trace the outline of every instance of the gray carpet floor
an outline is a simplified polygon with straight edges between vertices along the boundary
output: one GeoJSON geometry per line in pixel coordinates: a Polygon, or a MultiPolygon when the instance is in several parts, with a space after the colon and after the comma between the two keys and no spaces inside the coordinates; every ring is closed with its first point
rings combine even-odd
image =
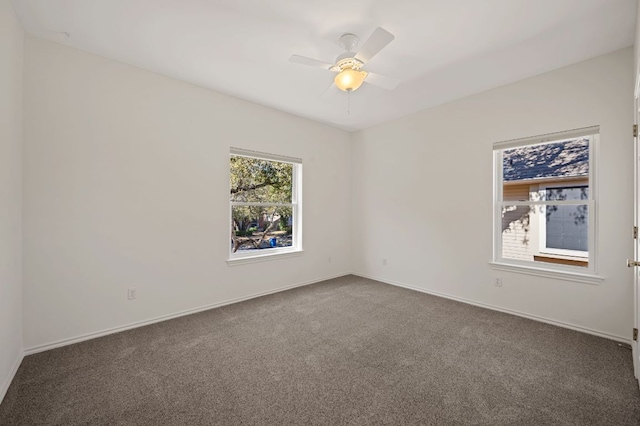
{"type": "Polygon", "coordinates": [[[0,425],[379,425],[640,425],[640,392],[633,376],[631,351],[616,342],[352,276],[348,276],[32,355],[25,358],[0,408],[0,425]]]}

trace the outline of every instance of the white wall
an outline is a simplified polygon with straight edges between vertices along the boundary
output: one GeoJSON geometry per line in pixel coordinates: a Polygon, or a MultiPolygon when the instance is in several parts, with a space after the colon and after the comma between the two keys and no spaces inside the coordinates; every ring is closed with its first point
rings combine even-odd
{"type": "Polygon", "coordinates": [[[23,32],[15,16],[9,0],[0,0],[0,401],[2,400],[22,353],[22,298],[21,275],[21,197],[22,185],[21,166],[22,144],[22,80],[23,58],[23,32]]]}
{"type": "Polygon", "coordinates": [[[637,77],[640,72],[640,0],[636,0],[636,27],[634,49],[634,57],[635,83],[637,86],[638,82],[637,77]]]}
{"type": "Polygon", "coordinates": [[[350,157],[349,133],[43,40],[27,37],[25,44],[24,259],[24,336],[26,349],[90,333],[292,285],[347,273],[351,271],[349,167],[350,157]],[[229,241],[229,150],[230,146],[303,158],[304,255],[297,257],[231,267],[226,264],[229,241]],[[128,286],[136,286],[139,297],[134,301],[125,300],[128,286]]]}
{"type": "Polygon", "coordinates": [[[625,266],[625,260],[632,255],[633,197],[633,54],[630,48],[473,96],[356,133],[353,148],[354,269],[356,273],[576,326],[612,337],[630,340],[632,325],[632,271],[625,266]],[[598,178],[599,191],[599,273],[607,278],[601,285],[593,285],[494,271],[488,266],[492,256],[492,146],[494,142],[584,127],[601,125],[598,178]],[[503,277],[503,287],[494,287],[492,277],[503,277]],[[382,258],[387,258],[388,265],[382,266],[382,258]]]}
{"type": "Polygon", "coordinates": [[[631,272],[623,263],[632,252],[632,175],[630,126],[632,122],[633,53],[628,49],[434,108],[396,121],[351,134],[43,40],[27,37],[25,54],[24,253],[24,336],[26,349],[283,287],[351,272],[561,322],[614,337],[629,338],[632,323],[631,272]],[[491,258],[492,142],[588,126],[601,125],[600,172],[600,272],[607,280],[598,286],[492,271],[487,264],[491,258]],[[304,256],[233,267],[227,266],[228,214],[228,151],[230,146],[300,157],[304,160],[304,256]],[[126,301],[126,289],[132,285],[138,288],[138,300],[126,301]],[[503,276],[503,288],[492,286],[492,276],[503,276]]]}

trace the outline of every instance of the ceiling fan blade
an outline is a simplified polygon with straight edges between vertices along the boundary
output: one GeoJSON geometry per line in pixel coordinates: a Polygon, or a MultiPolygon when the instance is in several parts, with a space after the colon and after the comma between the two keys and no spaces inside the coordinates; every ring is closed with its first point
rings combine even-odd
{"type": "Polygon", "coordinates": [[[295,63],[321,68],[329,70],[334,67],[334,65],[318,60],[298,55],[295,54],[290,57],[289,61],[295,63]]]}
{"type": "Polygon", "coordinates": [[[321,94],[320,99],[325,100],[331,99],[333,97],[340,91],[334,82],[321,94]]]}
{"type": "Polygon", "coordinates": [[[388,90],[393,90],[401,81],[393,77],[386,76],[374,73],[368,72],[365,82],[388,90]]]}
{"type": "Polygon", "coordinates": [[[378,27],[364,44],[360,50],[356,55],[355,58],[365,63],[371,59],[386,46],[392,41],[394,40],[395,36],[382,28],[378,27]]]}

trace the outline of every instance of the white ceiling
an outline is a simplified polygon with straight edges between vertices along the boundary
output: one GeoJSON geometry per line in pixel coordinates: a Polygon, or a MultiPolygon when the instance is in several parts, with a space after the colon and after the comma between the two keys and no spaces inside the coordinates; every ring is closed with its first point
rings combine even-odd
{"type": "Polygon", "coordinates": [[[349,130],[362,129],[442,103],[630,46],[634,42],[636,0],[249,0],[13,0],[16,12],[28,33],[264,105],[349,130]],[[366,84],[351,94],[350,115],[347,106],[347,94],[339,91],[326,99],[321,95],[333,80],[334,73],[289,62],[289,56],[297,54],[331,62],[343,51],[336,43],[342,32],[356,33],[363,42],[379,25],[394,34],[396,38],[364,67],[368,70],[397,78],[403,82],[391,92],[366,84]]]}

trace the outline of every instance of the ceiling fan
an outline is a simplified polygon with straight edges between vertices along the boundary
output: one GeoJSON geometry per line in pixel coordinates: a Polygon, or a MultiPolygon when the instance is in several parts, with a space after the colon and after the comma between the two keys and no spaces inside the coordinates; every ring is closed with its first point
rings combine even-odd
{"type": "Polygon", "coordinates": [[[353,51],[357,48],[359,39],[355,34],[345,33],[339,39],[337,43],[347,51],[339,55],[333,64],[295,54],[290,57],[290,62],[326,69],[338,73],[335,78],[333,86],[337,86],[341,90],[348,92],[357,90],[365,81],[370,84],[390,90],[396,87],[399,81],[393,78],[362,70],[363,66],[394,39],[394,35],[379,26],[362,46],[357,53],[353,51]]]}

